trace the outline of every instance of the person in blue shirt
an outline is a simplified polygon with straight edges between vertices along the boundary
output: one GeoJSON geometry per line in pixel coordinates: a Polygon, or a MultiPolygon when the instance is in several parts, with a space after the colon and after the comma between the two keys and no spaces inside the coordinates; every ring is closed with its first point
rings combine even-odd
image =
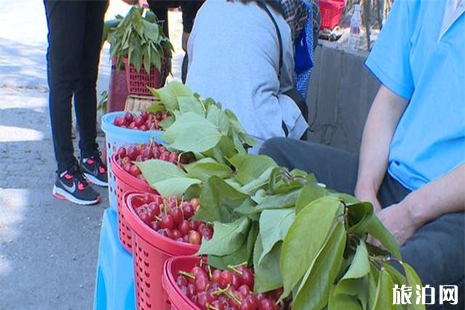
{"type": "Polygon", "coordinates": [[[386,22],[365,65],[382,84],[373,103],[365,125],[359,156],[317,144],[275,137],[265,142],[260,152],[271,156],[281,165],[313,172],[319,181],[336,190],[353,194],[360,200],[372,202],[377,216],[393,235],[400,246],[403,260],[412,265],[424,284],[435,287],[436,299],[435,305],[428,305],[428,309],[464,309],[465,253],[465,95],[465,0],[428,1],[424,0],[400,0],[394,2],[386,22]],[[459,302],[454,306],[447,302],[439,304],[440,285],[458,285],[459,302]]]}

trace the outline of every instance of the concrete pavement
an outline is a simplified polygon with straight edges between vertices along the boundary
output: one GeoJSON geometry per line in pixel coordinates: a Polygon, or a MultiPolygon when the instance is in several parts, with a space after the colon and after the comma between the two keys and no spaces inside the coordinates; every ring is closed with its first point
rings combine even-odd
{"type": "MultiPolygon", "coordinates": [[[[107,189],[97,187],[103,198],[103,202],[95,206],[80,207],[52,197],[51,191],[55,176],[55,164],[49,122],[45,56],[47,30],[43,2],[36,0],[23,0],[19,2],[0,0],[0,30],[0,119],[0,310],[5,310],[92,309],[93,302],[100,227],[103,212],[108,206],[107,189]]],[[[107,89],[110,71],[107,45],[102,52],[98,94],[107,89]]],[[[178,33],[171,38],[178,52],[173,67],[176,79],[182,53],[179,48],[180,38],[180,14],[174,13],[171,23],[176,23],[170,28],[178,33]]],[[[129,8],[118,0],[112,0],[107,16],[111,18],[118,13],[125,14],[129,8]]],[[[98,138],[102,143],[103,137],[98,138]]]]}

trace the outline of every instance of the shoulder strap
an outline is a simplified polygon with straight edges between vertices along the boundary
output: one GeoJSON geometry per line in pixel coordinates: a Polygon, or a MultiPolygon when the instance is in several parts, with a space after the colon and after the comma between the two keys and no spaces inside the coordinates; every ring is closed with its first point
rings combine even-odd
{"type": "Polygon", "coordinates": [[[276,30],[278,40],[279,48],[279,66],[278,77],[282,76],[281,75],[281,70],[283,63],[283,56],[282,39],[280,31],[276,21],[271,13],[264,0],[258,0],[257,2],[258,6],[264,10],[270,18],[276,30]]]}

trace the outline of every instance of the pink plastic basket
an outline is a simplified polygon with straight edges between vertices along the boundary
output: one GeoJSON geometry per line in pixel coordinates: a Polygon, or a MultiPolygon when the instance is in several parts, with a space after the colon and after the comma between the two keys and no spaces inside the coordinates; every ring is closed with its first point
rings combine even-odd
{"type": "Polygon", "coordinates": [[[319,0],[319,6],[322,18],[320,30],[327,29],[332,29],[340,23],[345,5],[345,1],[327,0],[319,0]]]}
{"type": "Polygon", "coordinates": [[[157,69],[152,65],[150,70],[150,74],[148,74],[143,66],[141,68],[139,72],[133,65],[128,63],[128,57],[123,59],[125,66],[126,77],[128,89],[129,94],[142,95],[151,95],[151,93],[147,86],[154,88],[159,88],[164,84],[163,74],[157,69]]]}

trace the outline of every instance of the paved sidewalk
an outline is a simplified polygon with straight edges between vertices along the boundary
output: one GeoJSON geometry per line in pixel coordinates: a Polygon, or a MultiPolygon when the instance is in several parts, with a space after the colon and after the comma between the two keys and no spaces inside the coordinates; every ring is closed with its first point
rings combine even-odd
{"type": "MultiPolygon", "coordinates": [[[[0,0],[0,26],[2,30],[0,34],[0,310],[23,310],[92,309],[100,227],[103,212],[108,206],[107,189],[97,188],[104,199],[100,205],[81,207],[52,198],[51,191],[55,176],[55,168],[48,113],[48,94],[45,57],[47,32],[43,2],[38,0],[22,0],[20,5],[16,2],[0,0]]],[[[102,54],[98,92],[108,89],[110,69],[107,46],[102,54]]],[[[111,19],[117,13],[125,14],[129,8],[117,0],[112,0],[107,16],[111,19]]],[[[177,72],[182,55],[177,55],[172,69],[177,72]]],[[[173,13],[175,17],[172,22],[180,23],[180,14],[173,13]]],[[[178,44],[180,36],[172,36],[173,44],[178,44]]]]}

